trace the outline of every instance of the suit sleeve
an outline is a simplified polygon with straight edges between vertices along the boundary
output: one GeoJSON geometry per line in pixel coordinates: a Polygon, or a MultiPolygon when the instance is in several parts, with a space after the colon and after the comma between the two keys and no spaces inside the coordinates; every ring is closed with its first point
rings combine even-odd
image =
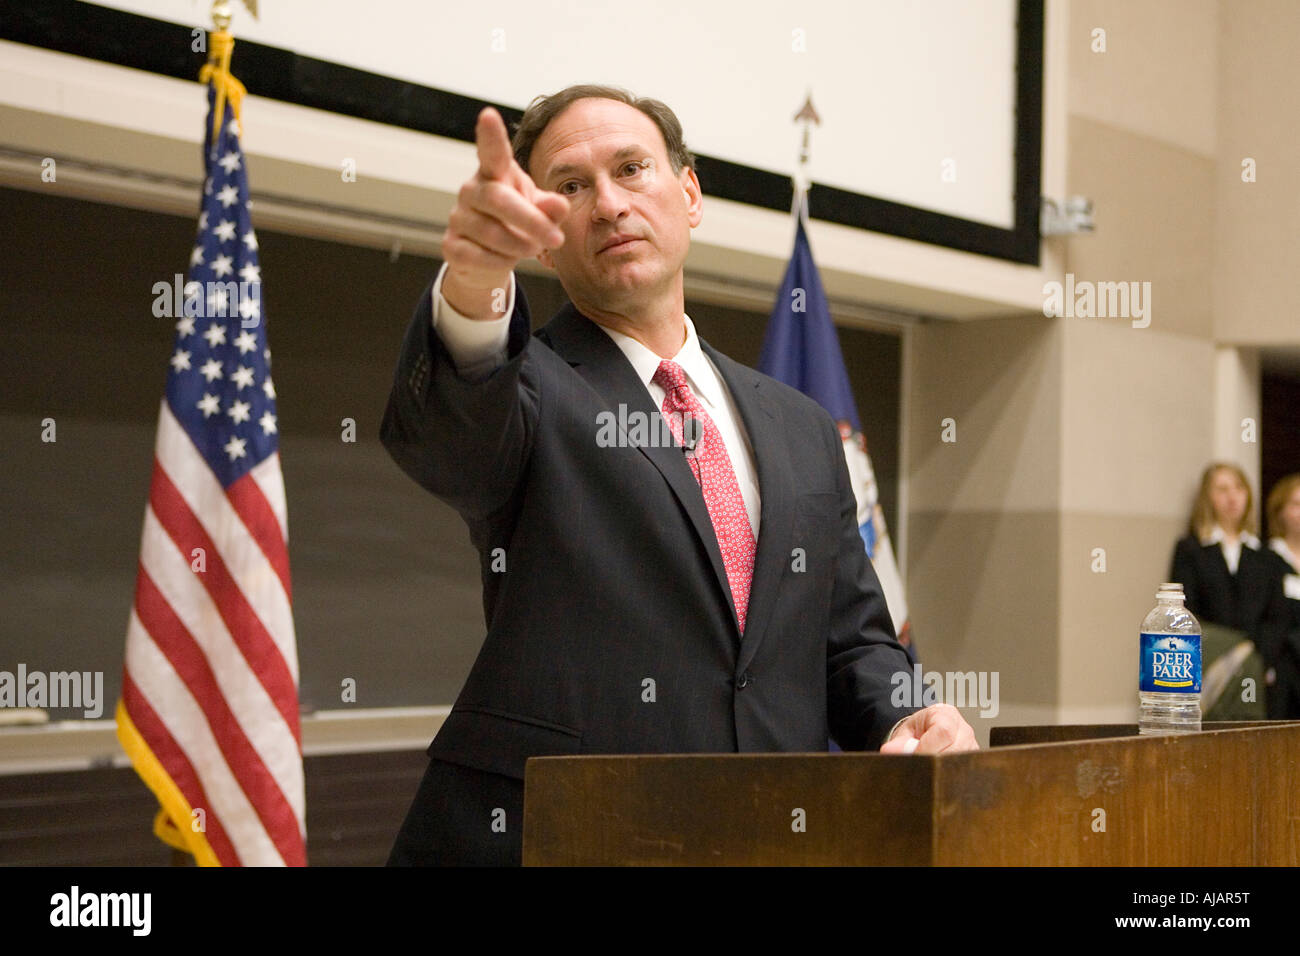
{"type": "Polygon", "coordinates": [[[518,486],[533,445],[540,398],[533,364],[529,361],[531,342],[529,311],[522,289],[517,289],[503,363],[482,377],[463,377],[432,321],[432,284],[424,291],[403,340],[391,391],[381,426],[381,440],[397,464],[420,485],[448,503],[468,520],[484,520],[507,503],[518,486]]]}
{"type": "Polygon", "coordinates": [[[894,675],[907,675],[906,687],[911,688],[912,661],[896,639],[893,624],[879,581],[868,559],[857,521],[857,506],[837,428],[827,415],[824,420],[840,500],[839,547],[832,591],[827,656],[827,702],[830,733],[843,750],[878,750],[898,721],[922,708],[899,696],[902,706],[893,703],[900,682],[894,675]]]}
{"type": "Polygon", "coordinates": [[[1251,635],[1261,656],[1269,666],[1276,667],[1285,652],[1288,639],[1296,636],[1290,633],[1291,612],[1284,588],[1285,576],[1289,568],[1284,560],[1265,549],[1261,563],[1267,596],[1258,629],[1258,633],[1251,635]]]}

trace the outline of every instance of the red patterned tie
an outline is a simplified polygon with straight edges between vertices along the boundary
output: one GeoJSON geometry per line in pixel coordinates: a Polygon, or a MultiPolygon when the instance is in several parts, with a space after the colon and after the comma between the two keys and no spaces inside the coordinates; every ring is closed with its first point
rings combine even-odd
{"type": "Polygon", "coordinates": [[[683,422],[691,436],[698,438],[688,460],[702,491],[720,549],[736,610],[740,632],[744,631],[756,549],[756,542],[736,476],[724,443],[713,422],[689,388],[684,370],[675,362],[664,360],[660,364],[652,380],[666,391],[662,411],[675,438],[683,445],[683,422]]]}

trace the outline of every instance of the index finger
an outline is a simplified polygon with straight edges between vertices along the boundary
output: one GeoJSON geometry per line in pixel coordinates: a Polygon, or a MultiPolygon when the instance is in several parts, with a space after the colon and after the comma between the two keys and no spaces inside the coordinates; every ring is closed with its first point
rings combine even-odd
{"type": "Polygon", "coordinates": [[[485,107],[478,116],[475,133],[480,175],[485,179],[502,180],[507,178],[513,156],[504,122],[499,113],[491,107],[485,107]]]}

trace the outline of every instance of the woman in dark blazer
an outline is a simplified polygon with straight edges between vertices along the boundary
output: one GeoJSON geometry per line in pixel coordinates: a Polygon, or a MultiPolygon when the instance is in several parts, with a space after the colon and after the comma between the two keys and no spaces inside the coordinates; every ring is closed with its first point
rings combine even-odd
{"type": "MultiPolygon", "coordinates": [[[[1169,580],[1183,584],[1187,608],[1203,623],[1212,623],[1244,632],[1254,643],[1268,668],[1276,670],[1283,628],[1282,578],[1273,555],[1263,548],[1255,532],[1251,490],[1245,474],[1235,465],[1215,462],[1204,471],[1191,517],[1190,533],[1176,543],[1169,580]]],[[[1270,716],[1277,705],[1276,694],[1271,686],[1266,695],[1270,716]]]]}
{"type": "Polygon", "coordinates": [[[1269,717],[1273,719],[1300,719],[1300,472],[1280,479],[1273,488],[1268,498],[1266,510],[1271,539],[1266,554],[1273,562],[1282,580],[1285,615],[1276,656],[1275,683],[1270,689],[1269,717]]]}

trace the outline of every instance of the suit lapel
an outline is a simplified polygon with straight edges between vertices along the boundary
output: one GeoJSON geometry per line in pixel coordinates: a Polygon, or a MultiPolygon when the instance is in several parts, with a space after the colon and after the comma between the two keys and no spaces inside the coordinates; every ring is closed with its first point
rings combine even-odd
{"type": "MultiPolygon", "coordinates": [[[[622,352],[607,335],[569,302],[538,334],[605,399],[610,411],[616,412],[620,403],[625,405],[629,413],[640,412],[651,422],[658,413],[646,388],[622,352]]],[[[727,605],[731,610],[733,627],[738,631],[738,623],[721,553],[702,492],[680,447],[647,447],[638,443],[637,450],[650,460],[666,481],[686,513],[699,540],[705,549],[727,605]]]]}
{"type": "MultiPolygon", "coordinates": [[[[725,356],[702,339],[700,345],[722,376],[745,426],[753,452],[761,500],[761,520],[746,625],[740,648],[739,669],[747,668],[764,637],[776,603],[779,584],[791,551],[795,490],[787,456],[779,405],[773,400],[763,376],[725,356]]],[[[538,334],[604,398],[612,411],[621,403],[648,416],[659,413],[631,364],[610,338],[568,302],[538,334]]],[[[720,549],[700,487],[679,447],[637,447],[660,471],[687,515],[708,556],[716,579],[731,614],[737,636],[739,627],[720,549]]]]}

